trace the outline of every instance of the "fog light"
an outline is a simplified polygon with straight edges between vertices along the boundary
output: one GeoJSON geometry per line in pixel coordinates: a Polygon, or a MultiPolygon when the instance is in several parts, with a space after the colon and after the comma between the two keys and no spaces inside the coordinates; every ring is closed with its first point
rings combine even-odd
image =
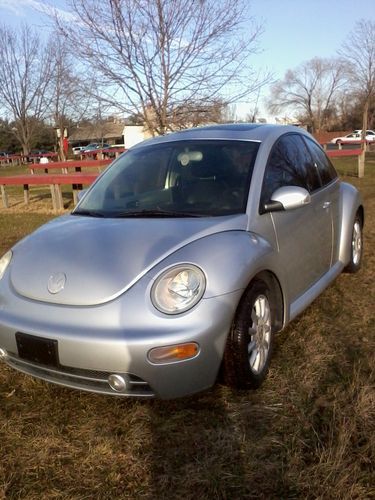
{"type": "Polygon", "coordinates": [[[153,363],[159,364],[162,363],[169,363],[191,359],[195,357],[199,354],[199,345],[193,342],[192,343],[188,343],[169,346],[155,348],[149,351],[148,356],[149,360],[153,363]]]}
{"type": "Polygon", "coordinates": [[[1,348],[0,349],[0,360],[6,360],[8,356],[7,351],[5,349],[1,348]]]}
{"type": "Polygon", "coordinates": [[[108,383],[113,390],[117,392],[123,392],[127,390],[128,388],[128,382],[126,378],[124,376],[116,374],[111,374],[108,378],[108,383]]]}

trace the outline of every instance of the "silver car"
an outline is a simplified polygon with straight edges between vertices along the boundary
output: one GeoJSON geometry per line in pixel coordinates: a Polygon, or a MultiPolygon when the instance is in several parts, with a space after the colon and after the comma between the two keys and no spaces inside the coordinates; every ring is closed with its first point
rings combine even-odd
{"type": "MultiPolygon", "coordinates": [[[[353,132],[344,136],[338,137],[333,138],[330,142],[336,144],[355,143],[359,144],[362,138],[362,130],[354,130],[353,132]]],[[[372,130],[366,130],[366,133],[365,140],[369,142],[375,141],[375,132],[372,130]]]]}
{"type": "Polygon", "coordinates": [[[114,162],[87,191],[73,212],[51,221],[15,245],[0,259],[0,359],[10,366],[30,375],[68,387],[111,395],[172,398],[201,391],[214,385],[220,369],[226,382],[236,388],[258,387],[267,375],[275,335],[300,313],[344,270],[355,272],[361,267],[364,212],[360,195],[354,187],[341,181],[325,153],[308,133],[296,127],[242,124],[197,128],[156,138],[136,145],[114,162]]]}

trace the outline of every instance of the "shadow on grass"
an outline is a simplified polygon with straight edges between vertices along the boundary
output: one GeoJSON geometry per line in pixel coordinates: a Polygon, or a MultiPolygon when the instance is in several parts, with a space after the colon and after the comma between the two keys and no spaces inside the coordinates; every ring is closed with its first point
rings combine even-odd
{"type": "Polygon", "coordinates": [[[241,430],[241,425],[234,415],[230,414],[222,396],[220,388],[216,388],[207,394],[190,398],[188,400],[165,403],[157,401],[151,403],[149,409],[152,440],[150,462],[150,498],[158,498],[161,492],[167,497],[169,491],[171,496],[191,498],[194,494],[197,498],[236,498],[248,492],[241,440],[244,436],[241,430]]]}
{"type": "Polygon", "coordinates": [[[98,396],[69,390],[38,381],[6,369],[5,379],[2,367],[0,371],[1,422],[0,436],[1,440],[0,493],[6,498],[146,498],[150,499],[173,498],[263,498],[278,489],[282,479],[282,466],[278,463],[277,446],[269,438],[269,426],[275,415],[273,409],[264,409],[260,395],[234,393],[222,385],[196,396],[172,401],[141,401],[98,396]],[[265,460],[260,468],[259,459],[265,460]]]}

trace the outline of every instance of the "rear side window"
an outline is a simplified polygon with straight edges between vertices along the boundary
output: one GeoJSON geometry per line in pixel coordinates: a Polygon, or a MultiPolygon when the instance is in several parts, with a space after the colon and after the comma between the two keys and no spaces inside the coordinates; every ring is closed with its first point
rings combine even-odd
{"type": "Polygon", "coordinates": [[[313,164],[311,156],[302,138],[296,134],[289,134],[280,138],[273,148],[268,161],[263,182],[261,198],[261,208],[266,203],[270,201],[272,194],[279,188],[285,186],[298,186],[307,189],[310,193],[321,187],[320,180],[316,169],[313,164]]]}
{"type": "Polygon", "coordinates": [[[321,181],[323,186],[329,184],[333,180],[337,178],[337,173],[332,164],[322,149],[314,142],[306,137],[306,141],[314,162],[315,167],[318,169],[320,175],[321,181]]]}

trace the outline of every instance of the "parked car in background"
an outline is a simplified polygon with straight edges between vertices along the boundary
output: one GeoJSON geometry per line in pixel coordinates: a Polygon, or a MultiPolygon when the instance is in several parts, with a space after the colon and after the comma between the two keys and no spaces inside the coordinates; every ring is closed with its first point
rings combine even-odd
{"type": "Polygon", "coordinates": [[[83,151],[83,152],[88,151],[90,151],[98,149],[99,145],[98,143],[91,143],[86,146],[84,146],[83,151]]]}
{"type": "Polygon", "coordinates": [[[285,327],[313,301],[343,270],[353,273],[361,268],[364,208],[357,188],[340,180],[322,148],[306,131],[290,126],[239,124],[205,127],[169,134],[140,143],[112,163],[85,194],[73,212],[47,224],[19,242],[0,259],[0,360],[21,371],[54,383],[93,392],[122,396],[173,398],[201,391],[213,385],[220,370],[227,384],[237,388],[258,387],[266,377],[272,354],[275,333],[285,327]]]}
{"type": "Polygon", "coordinates": [[[90,152],[100,149],[105,149],[110,147],[111,146],[107,143],[91,143],[83,148],[83,153],[90,152]]]}
{"type": "Polygon", "coordinates": [[[0,158],[7,158],[9,154],[9,153],[4,151],[0,151],[0,158]]]}
{"type": "Polygon", "coordinates": [[[49,154],[53,152],[43,149],[32,149],[30,152],[29,156],[38,155],[40,155],[49,154]]]}
{"type": "Polygon", "coordinates": [[[75,146],[77,147],[72,147],[72,151],[74,155],[78,155],[82,153],[84,151],[85,147],[83,146],[75,146]]]}
{"type": "Polygon", "coordinates": [[[32,162],[39,159],[45,155],[47,157],[53,155],[54,152],[43,149],[32,149],[27,157],[27,161],[30,162],[32,162]]]}
{"type": "MultiPolygon", "coordinates": [[[[362,130],[354,130],[353,132],[344,136],[333,138],[330,142],[335,144],[354,143],[358,143],[361,141],[362,137],[362,130]]],[[[366,141],[375,141],[375,131],[371,130],[367,130],[366,133],[366,141]]]]}

